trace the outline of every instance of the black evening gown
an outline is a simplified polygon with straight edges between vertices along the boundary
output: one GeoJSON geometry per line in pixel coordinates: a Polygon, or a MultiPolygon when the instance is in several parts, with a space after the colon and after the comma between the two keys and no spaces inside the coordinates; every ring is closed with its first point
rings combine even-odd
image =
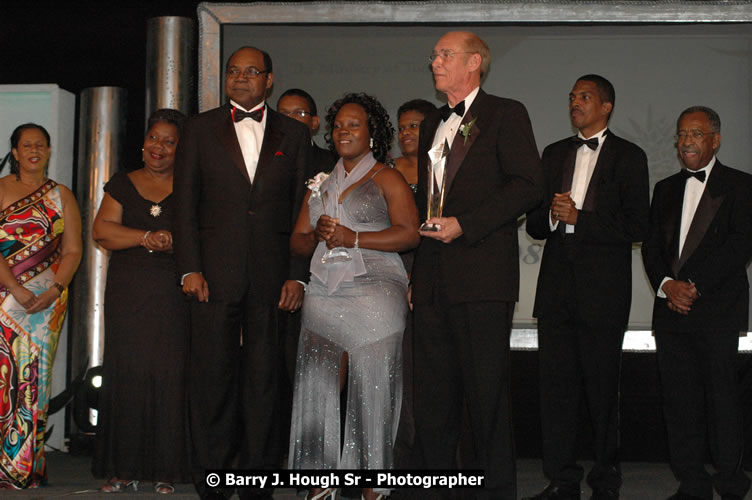
{"type": "MultiPolygon", "coordinates": [[[[172,255],[164,252],[149,253],[143,246],[111,252],[105,294],[105,312],[104,373],[99,405],[96,447],[92,469],[95,477],[180,482],[190,482],[189,453],[187,434],[186,371],[189,342],[188,329],[188,307],[179,287],[172,255]]],[[[171,229],[172,194],[159,203],[142,198],[125,172],[117,172],[105,186],[105,191],[123,206],[122,224],[128,227],[147,230],[171,229]]]]}

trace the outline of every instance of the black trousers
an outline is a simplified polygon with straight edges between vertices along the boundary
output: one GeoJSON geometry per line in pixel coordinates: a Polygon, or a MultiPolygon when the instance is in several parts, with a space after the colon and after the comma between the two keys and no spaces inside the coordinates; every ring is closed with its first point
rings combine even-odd
{"type": "MultiPolygon", "coordinates": [[[[420,452],[424,466],[431,469],[457,469],[458,443],[462,469],[480,469],[485,471],[485,490],[471,490],[461,494],[463,498],[496,499],[516,499],[516,470],[510,402],[510,353],[509,340],[514,302],[489,302],[449,304],[440,302],[429,304],[416,304],[414,311],[414,408],[416,432],[416,446],[420,452]],[[468,431],[463,433],[463,421],[468,431]]],[[[447,490],[431,492],[431,499],[450,495],[447,490]]]]}
{"type": "MultiPolygon", "coordinates": [[[[201,496],[205,490],[205,470],[210,469],[230,468],[245,469],[279,468],[281,459],[281,450],[278,383],[280,359],[278,333],[279,312],[275,305],[267,304],[255,299],[250,292],[235,302],[219,302],[199,303],[194,301],[191,306],[191,337],[189,377],[189,411],[193,456],[194,485],[201,496]]],[[[240,496],[250,492],[238,490],[240,496]]]]}
{"type": "Polygon", "coordinates": [[[662,386],[663,404],[668,436],[672,471],[679,481],[681,491],[701,498],[712,499],[714,486],[719,495],[734,494],[743,498],[751,483],[742,470],[743,443],[743,426],[737,373],[738,331],[688,332],[674,332],[655,330],[657,357],[662,386]],[[704,467],[708,444],[717,473],[711,476],[704,467]]]}
{"type": "Polygon", "coordinates": [[[577,462],[577,434],[579,426],[578,419],[583,403],[588,410],[592,424],[594,465],[587,478],[588,484],[594,489],[606,489],[619,490],[622,481],[619,460],[619,389],[623,338],[626,325],[606,316],[604,311],[592,312],[590,303],[578,303],[577,297],[584,295],[577,290],[573,263],[577,256],[577,246],[567,244],[555,274],[549,282],[555,289],[555,298],[544,305],[538,316],[539,367],[540,401],[544,474],[554,485],[577,488],[584,476],[584,469],[577,462]]]}

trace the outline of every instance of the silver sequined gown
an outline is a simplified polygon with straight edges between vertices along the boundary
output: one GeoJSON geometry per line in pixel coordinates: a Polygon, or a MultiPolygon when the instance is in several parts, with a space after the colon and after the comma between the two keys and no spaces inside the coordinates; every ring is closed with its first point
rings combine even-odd
{"type": "MultiPolygon", "coordinates": [[[[407,311],[407,277],[399,254],[360,248],[367,273],[342,284],[332,295],[327,295],[327,287],[312,274],[305,296],[296,370],[289,459],[290,469],[385,469],[393,467],[393,448],[400,413],[402,385],[402,339],[407,311]],[[343,351],[349,354],[347,407],[343,447],[340,439],[340,405],[339,372],[343,351]]],[[[354,188],[343,201],[342,208],[348,214],[354,231],[378,231],[390,227],[387,205],[374,181],[370,179],[354,188]]],[[[312,198],[309,205],[311,223],[314,227],[323,210],[319,199],[312,198]]],[[[321,249],[317,249],[313,259],[320,258],[321,249]]]]}

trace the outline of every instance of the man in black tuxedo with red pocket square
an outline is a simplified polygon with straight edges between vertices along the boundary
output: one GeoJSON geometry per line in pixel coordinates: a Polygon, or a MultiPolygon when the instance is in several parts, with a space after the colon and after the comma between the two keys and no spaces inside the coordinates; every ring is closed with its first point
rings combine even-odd
{"type": "Polygon", "coordinates": [[[684,169],[656,184],[652,201],[650,234],[642,249],[645,268],[656,295],[653,312],[653,321],[672,471],[681,484],[671,500],[712,500],[714,488],[724,500],[742,500],[749,489],[750,483],[742,468],[744,433],[737,375],[737,358],[739,333],[748,329],[749,288],[746,266],[752,254],[752,176],[722,164],[715,155],[721,143],[721,123],[717,112],[703,106],[693,106],[682,112],[677,122],[676,145],[684,169]],[[707,445],[717,472],[711,476],[704,467],[707,445]]]}
{"type": "Polygon", "coordinates": [[[638,146],[615,135],[607,126],[615,101],[615,93],[611,82],[599,75],[585,75],[578,79],[569,95],[570,121],[579,134],[549,145],[542,154],[546,191],[544,205],[528,215],[526,230],[533,238],[546,240],[537,285],[534,314],[538,320],[539,372],[544,473],[550,483],[542,492],[529,498],[536,500],[579,500],[584,469],[576,463],[579,405],[587,404],[592,421],[594,466],[586,478],[593,491],[592,500],[618,499],[621,485],[621,476],[618,455],[619,387],[622,345],[631,305],[632,265],[632,244],[647,237],[649,206],[649,178],[646,155],[638,146]]]}
{"type": "MultiPolygon", "coordinates": [[[[229,498],[233,491],[207,487],[205,481],[206,469],[258,469],[279,468],[285,443],[280,443],[279,416],[279,311],[295,311],[302,304],[303,284],[308,274],[306,259],[290,258],[289,239],[304,194],[310,159],[310,135],[305,126],[270,109],[264,101],[273,79],[270,55],[254,47],[243,47],[234,52],[227,63],[225,91],[231,102],[191,118],[186,124],[176,154],[174,185],[177,209],[174,224],[175,255],[184,293],[195,299],[191,304],[191,343],[189,369],[189,413],[193,451],[194,483],[201,498],[229,498]]],[[[272,489],[238,488],[240,499],[271,499],[272,489]]]]}

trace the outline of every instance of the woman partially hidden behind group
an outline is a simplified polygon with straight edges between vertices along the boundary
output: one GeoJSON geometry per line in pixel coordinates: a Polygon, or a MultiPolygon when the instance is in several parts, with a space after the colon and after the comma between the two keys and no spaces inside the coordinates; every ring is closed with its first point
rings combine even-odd
{"type": "Polygon", "coordinates": [[[105,319],[104,372],[93,471],[96,477],[110,479],[101,492],[118,492],[131,487],[136,490],[139,480],[151,480],[157,493],[174,493],[174,482],[189,482],[185,411],[185,369],[187,358],[187,305],[179,288],[172,253],[171,216],[173,210],[172,191],[174,156],[184,118],[183,114],[172,109],[156,110],[149,119],[142,155],[143,167],[133,171],[116,173],[105,186],[105,194],[94,222],[93,236],[98,243],[111,251],[105,295],[105,319]]]}
{"type": "MultiPolygon", "coordinates": [[[[393,448],[401,401],[401,344],[407,310],[407,277],[398,253],[418,244],[418,216],[411,190],[400,173],[383,164],[394,134],[386,111],[374,98],[364,94],[349,94],[332,105],[326,118],[331,133],[327,138],[340,157],[332,173],[320,186],[320,191],[307,194],[291,239],[292,252],[302,255],[313,255],[310,278],[302,313],[302,327],[297,362],[290,448],[290,469],[385,469],[393,467],[393,448]],[[343,445],[340,439],[340,371],[347,369],[347,400],[343,445]],[[327,250],[344,246],[351,259],[344,262],[321,261],[327,250]]],[[[306,498],[320,500],[334,498],[335,490],[312,489],[306,498]]],[[[385,492],[365,489],[362,496],[367,500],[382,498],[385,492]]]]}
{"type": "Polygon", "coordinates": [[[80,214],[75,198],[69,189],[45,177],[51,151],[50,136],[43,127],[29,122],[16,128],[11,137],[11,174],[0,179],[0,278],[0,398],[0,488],[21,488],[38,486],[46,481],[46,466],[44,447],[52,367],[65,314],[68,296],[67,288],[79,264],[82,250],[80,214]]]}

